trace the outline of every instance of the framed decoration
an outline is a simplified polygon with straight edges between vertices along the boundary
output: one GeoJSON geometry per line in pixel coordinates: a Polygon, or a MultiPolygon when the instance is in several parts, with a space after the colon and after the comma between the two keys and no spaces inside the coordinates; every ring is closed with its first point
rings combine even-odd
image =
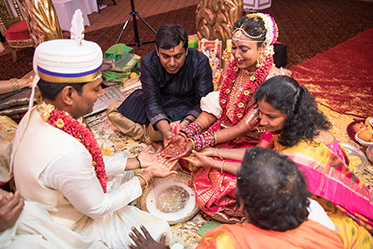
{"type": "Polygon", "coordinates": [[[214,73],[219,70],[221,69],[222,48],[222,42],[219,40],[211,41],[204,39],[203,39],[199,41],[199,43],[198,50],[207,56],[209,59],[210,64],[214,73]]]}

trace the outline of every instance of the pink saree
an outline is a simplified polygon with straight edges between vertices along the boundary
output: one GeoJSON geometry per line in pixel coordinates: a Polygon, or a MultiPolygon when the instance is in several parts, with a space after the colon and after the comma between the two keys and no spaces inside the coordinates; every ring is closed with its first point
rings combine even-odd
{"type": "Polygon", "coordinates": [[[298,165],[308,179],[308,187],[310,192],[329,201],[370,232],[373,232],[373,204],[371,200],[371,196],[368,190],[364,184],[348,167],[348,157],[344,148],[340,146],[341,150],[346,161],[346,163],[334,152],[322,143],[299,142],[297,145],[290,148],[285,148],[278,143],[278,136],[274,136],[274,142],[276,151],[289,157],[298,165]]]}

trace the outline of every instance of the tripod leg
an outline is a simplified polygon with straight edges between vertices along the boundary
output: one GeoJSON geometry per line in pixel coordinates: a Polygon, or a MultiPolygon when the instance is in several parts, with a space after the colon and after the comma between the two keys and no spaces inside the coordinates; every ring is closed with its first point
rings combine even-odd
{"type": "Polygon", "coordinates": [[[156,34],[158,33],[143,19],[137,12],[135,14],[147,25],[149,29],[150,29],[156,34]]]}
{"type": "Polygon", "coordinates": [[[140,46],[141,45],[139,37],[137,22],[136,15],[138,15],[137,12],[133,12],[133,18],[134,34],[135,42],[136,46],[140,46]]]}
{"type": "MultiPolygon", "coordinates": [[[[116,42],[116,44],[118,44],[121,37],[126,27],[127,26],[130,19],[133,15],[133,13],[130,13],[130,14],[126,22],[123,27],[121,32],[116,42]]],[[[136,17],[133,18],[136,19],[136,17]]]]}

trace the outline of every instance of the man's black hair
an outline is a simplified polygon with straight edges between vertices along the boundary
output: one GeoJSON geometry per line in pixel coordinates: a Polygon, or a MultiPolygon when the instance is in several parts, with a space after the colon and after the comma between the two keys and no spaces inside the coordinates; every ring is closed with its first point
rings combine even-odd
{"type": "Polygon", "coordinates": [[[164,49],[170,49],[178,46],[181,41],[186,52],[188,48],[188,37],[186,32],[183,26],[174,24],[164,24],[158,31],[156,35],[155,41],[156,43],[157,49],[161,48],[164,49]]]}
{"type": "Polygon", "coordinates": [[[76,90],[79,95],[81,95],[83,90],[82,91],[83,86],[87,83],[56,83],[50,82],[40,79],[37,85],[41,93],[43,98],[49,100],[54,101],[59,93],[67,86],[71,86],[72,87],[76,90]]]}
{"type": "Polygon", "coordinates": [[[258,227],[267,230],[282,231],[291,230],[296,228],[307,219],[309,213],[308,209],[310,202],[308,198],[310,195],[306,188],[306,182],[296,164],[286,156],[283,156],[273,150],[260,147],[253,147],[250,151],[246,151],[243,161],[237,172],[237,183],[236,196],[237,200],[242,199],[248,216],[249,222],[258,227]]]}

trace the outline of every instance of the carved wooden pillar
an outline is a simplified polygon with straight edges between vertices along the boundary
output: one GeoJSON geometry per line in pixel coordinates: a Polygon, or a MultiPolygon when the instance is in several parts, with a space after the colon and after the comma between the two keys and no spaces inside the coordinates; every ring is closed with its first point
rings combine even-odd
{"type": "Polygon", "coordinates": [[[242,16],[243,10],[243,0],[201,0],[197,7],[196,12],[196,26],[197,34],[199,39],[205,38],[209,40],[213,40],[217,39],[222,40],[223,50],[226,45],[226,40],[230,39],[232,35],[233,27],[234,23],[242,16]]]}

